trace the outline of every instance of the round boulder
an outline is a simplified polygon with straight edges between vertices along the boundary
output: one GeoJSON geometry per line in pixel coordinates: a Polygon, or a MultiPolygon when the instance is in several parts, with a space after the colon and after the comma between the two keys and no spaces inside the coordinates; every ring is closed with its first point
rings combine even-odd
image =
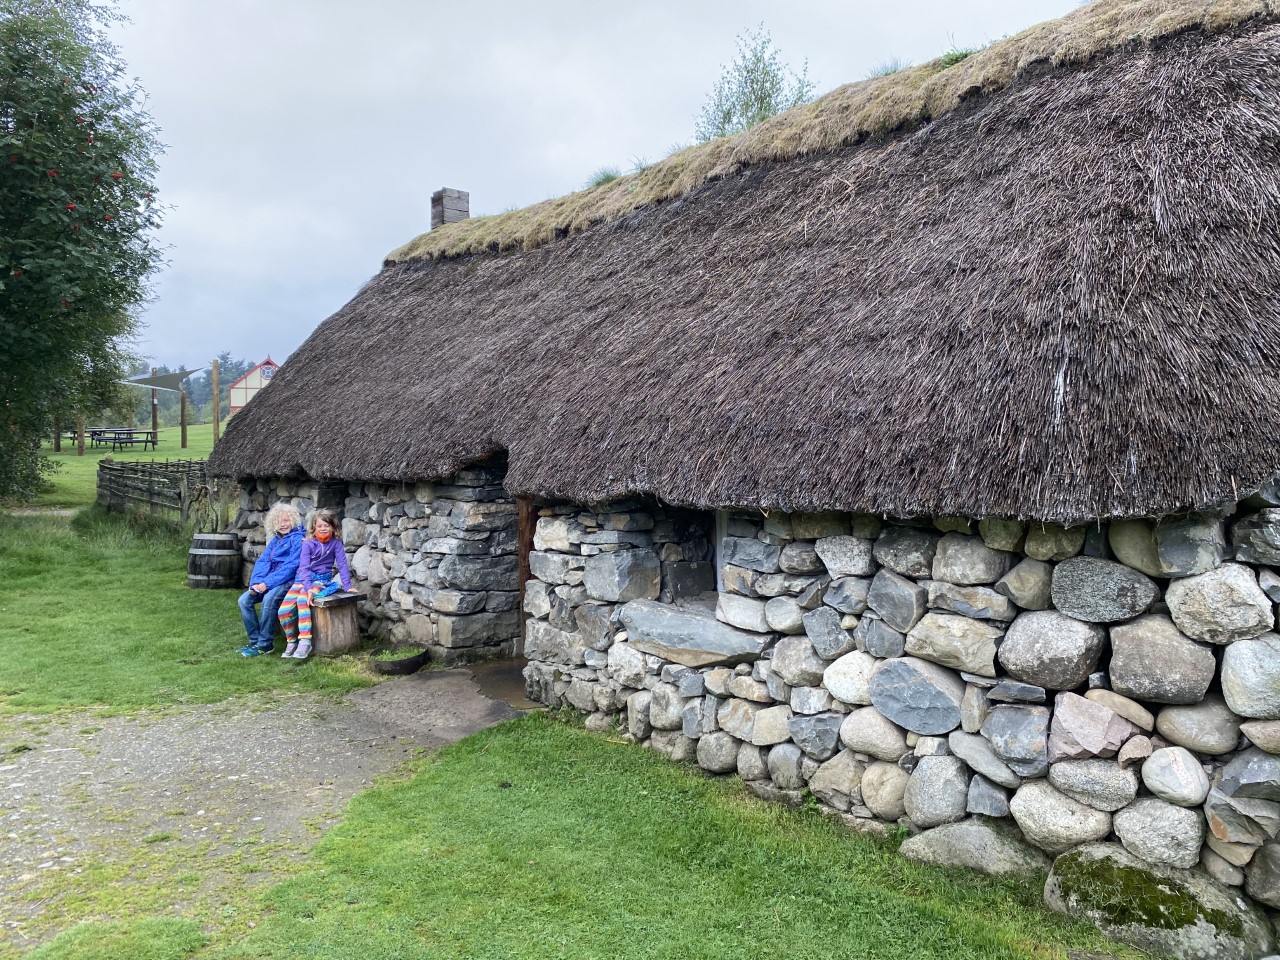
{"type": "Polygon", "coordinates": [[[1186,706],[1166,706],[1157,716],[1156,731],[1172,743],[1197,753],[1220,755],[1233,751],[1239,739],[1241,718],[1235,714],[1218,695],[1209,695],[1202,703],[1186,706]]]}
{"type": "Polygon", "coordinates": [[[886,761],[896,761],[908,751],[905,733],[874,707],[870,706],[850,712],[843,720],[840,729],[840,737],[845,746],[856,753],[864,754],[886,761]]]}
{"type": "Polygon", "coordinates": [[[1280,720],[1280,634],[1268,633],[1258,638],[1241,640],[1231,644],[1224,651],[1222,666],[1222,690],[1227,703],[1237,715],[1258,720],[1280,720]]]}
{"type": "Polygon", "coordinates": [[[1148,863],[1185,869],[1195,866],[1199,861],[1205,830],[1205,821],[1200,811],[1172,804],[1155,797],[1145,797],[1135,801],[1115,814],[1113,821],[1115,833],[1127,850],[1148,863]]]}
{"type": "Polygon", "coordinates": [[[1210,785],[1209,780],[1200,764],[1188,750],[1179,746],[1156,749],[1143,763],[1141,769],[1143,783],[1152,794],[1169,803],[1184,807],[1196,807],[1203,803],[1208,794],[1210,785]]]}
{"type": "Polygon", "coordinates": [[[903,799],[906,814],[914,824],[925,829],[965,819],[969,776],[965,763],[956,756],[925,756],[920,759],[915,769],[910,775],[903,799]]]}
{"type": "Polygon", "coordinates": [[[1021,613],[1008,628],[998,652],[999,662],[1011,675],[1028,683],[1054,690],[1070,690],[1084,684],[1096,667],[1106,639],[1104,629],[1051,610],[1021,613]]]}
{"type": "Polygon", "coordinates": [[[877,818],[889,822],[895,822],[907,814],[903,800],[910,775],[895,763],[879,761],[869,765],[862,776],[861,787],[863,802],[877,818]]]}
{"type": "Polygon", "coordinates": [[[1051,854],[1058,854],[1085,843],[1105,837],[1111,830],[1112,816],[1108,813],[1097,810],[1070,798],[1044,780],[1033,780],[1021,786],[1010,801],[1010,813],[1030,843],[1051,854]]]}
{"type": "Polygon", "coordinates": [[[1094,623],[1111,623],[1129,619],[1145,611],[1155,601],[1156,587],[1153,581],[1138,571],[1115,562],[1093,557],[1073,557],[1057,564],[1053,573],[1051,593],[1054,606],[1060,611],[1079,620],[1094,623]]]}
{"type": "Polygon", "coordinates": [[[1212,650],[1186,637],[1167,615],[1151,614],[1111,628],[1112,655],[1109,669],[1112,689],[1117,693],[1146,702],[1170,704],[1187,704],[1200,702],[1214,677],[1216,662],[1212,650]]]}
{"type": "Polygon", "coordinates": [[[1274,618],[1270,601],[1260,587],[1256,576],[1250,568],[1236,563],[1227,563],[1210,572],[1172,581],[1167,589],[1165,598],[1174,622],[1183,633],[1194,639],[1223,645],[1258,636],[1273,628],[1274,618]]]}

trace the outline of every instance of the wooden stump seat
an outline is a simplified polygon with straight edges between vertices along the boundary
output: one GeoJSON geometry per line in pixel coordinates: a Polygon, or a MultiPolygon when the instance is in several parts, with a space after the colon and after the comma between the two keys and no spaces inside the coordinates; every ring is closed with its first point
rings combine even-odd
{"type": "Polygon", "coordinates": [[[353,592],[339,592],[325,597],[312,600],[312,637],[314,654],[325,656],[336,656],[347,652],[357,646],[360,640],[357,612],[357,602],[365,598],[364,594],[353,592]]]}

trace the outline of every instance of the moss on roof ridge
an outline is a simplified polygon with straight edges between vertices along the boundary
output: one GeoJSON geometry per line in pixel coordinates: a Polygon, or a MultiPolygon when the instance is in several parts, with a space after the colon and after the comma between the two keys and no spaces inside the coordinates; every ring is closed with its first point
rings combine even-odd
{"type": "Polygon", "coordinates": [[[934,120],[954,110],[972,96],[996,94],[1040,65],[1062,66],[1082,63],[1132,43],[1149,43],[1196,29],[1219,34],[1255,19],[1272,20],[1277,15],[1271,0],[1095,0],[1062,17],[1041,23],[945,67],[943,58],[887,75],[841,86],[820,98],[765,121],[740,134],[685,148],[643,170],[605,184],[497,215],[471,218],[425,233],[387,255],[386,264],[487,252],[535,248],[566,234],[579,232],[594,224],[614,220],[647,205],[684,196],[702,184],[758,163],[787,160],[886,135],[909,124],[934,120]]]}

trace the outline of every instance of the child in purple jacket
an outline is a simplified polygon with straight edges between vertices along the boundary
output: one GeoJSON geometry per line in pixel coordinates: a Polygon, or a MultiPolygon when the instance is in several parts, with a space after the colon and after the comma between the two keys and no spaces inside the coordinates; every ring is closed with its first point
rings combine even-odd
{"type": "Polygon", "coordinates": [[[332,510],[322,509],[314,512],[309,519],[307,536],[302,546],[298,569],[298,580],[293,584],[280,606],[278,616],[288,642],[282,658],[306,659],[312,651],[311,634],[312,627],[311,602],[317,595],[327,595],[332,592],[335,566],[342,590],[350,591],[350,575],[343,543],[337,534],[337,516],[332,510]]]}

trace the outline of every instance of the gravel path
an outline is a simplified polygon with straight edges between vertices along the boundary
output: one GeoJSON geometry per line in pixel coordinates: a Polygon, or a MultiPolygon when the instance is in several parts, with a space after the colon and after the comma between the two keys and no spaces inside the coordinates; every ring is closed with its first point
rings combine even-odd
{"type": "Polygon", "coordinates": [[[338,817],[351,796],[425,749],[434,749],[519,713],[512,705],[485,696],[468,669],[425,672],[355,692],[339,703],[310,694],[280,695],[105,719],[84,714],[7,718],[0,731],[0,955],[28,949],[85,915],[83,906],[68,906],[68,898],[103,896],[92,888],[113,882],[131,890],[123,896],[131,906],[148,896],[161,913],[184,915],[193,906],[243,901],[243,889],[284,877],[338,817]]]}

